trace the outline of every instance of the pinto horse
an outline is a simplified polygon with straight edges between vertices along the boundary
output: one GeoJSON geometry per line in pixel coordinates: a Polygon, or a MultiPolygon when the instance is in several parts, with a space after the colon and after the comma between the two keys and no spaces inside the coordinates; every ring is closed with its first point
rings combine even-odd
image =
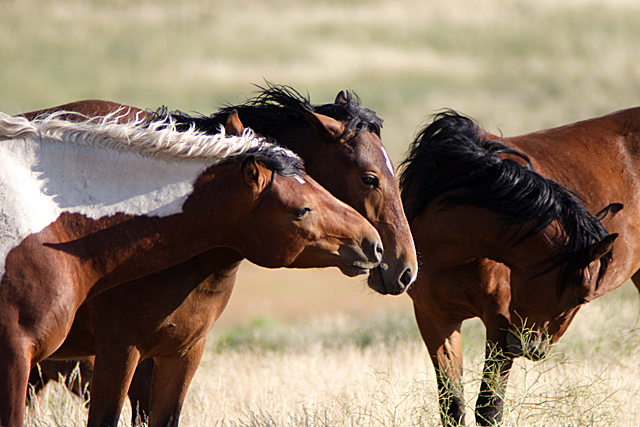
{"type": "Polygon", "coordinates": [[[617,288],[632,276],[637,284],[637,272],[640,267],[640,201],[639,196],[640,108],[633,108],[597,118],[521,136],[502,138],[484,131],[470,119],[452,111],[439,114],[417,137],[412,146],[401,176],[402,197],[421,259],[421,273],[409,293],[413,301],[418,324],[436,370],[442,419],[444,425],[464,425],[464,404],[461,377],[462,368],[461,323],[468,318],[479,317],[486,327],[487,351],[483,379],[476,407],[476,422],[480,425],[499,424],[502,420],[503,397],[513,357],[524,356],[535,360],[544,357],[550,346],[562,336],[582,305],[617,288]]]}
{"type": "Polygon", "coordinates": [[[301,159],[286,149],[269,143],[248,131],[239,136],[210,135],[195,131],[178,132],[171,120],[119,122],[111,116],[99,120],[67,121],[54,114],[32,120],[1,114],[0,119],[0,211],[2,238],[0,249],[0,426],[13,427],[22,426],[29,370],[36,363],[52,354],[63,342],[72,325],[75,313],[84,301],[120,284],[186,263],[214,248],[223,248],[266,267],[339,267],[346,275],[363,274],[380,264],[382,243],[374,227],[350,207],[336,199],[303,172],[301,159]]]}
{"type": "MultiPolygon", "coordinates": [[[[92,402],[88,424],[96,425],[105,420],[116,423],[128,388],[133,408],[140,408],[143,415],[150,413],[150,426],[176,425],[186,390],[201,356],[207,333],[224,309],[233,289],[236,271],[242,258],[236,254],[218,250],[186,264],[111,290],[93,299],[80,309],[69,337],[54,357],[65,358],[96,354],[96,372],[92,386],[92,402]],[[166,361],[185,357],[187,347],[192,368],[178,371],[166,361]],[[139,365],[129,389],[128,385],[139,358],[150,358],[139,365]],[[137,357],[123,363],[124,355],[133,348],[137,357]],[[103,402],[108,398],[109,402],[98,407],[94,402],[103,402]],[[150,365],[153,370],[153,386],[149,374],[150,365]],[[146,301],[142,310],[140,301],[146,301]],[[115,316],[113,307],[119,307],[115,316]]],[[[385,246],[383,265],[369,276],[369,286],[382,293],[398,293],[414,280],[417,268],[415,251],[390,162],[379,139],[381,120],[371,111],[360,106],[358,98],[350,92],[340,92],[334,104],[314,106],[306,98],[289,88],[272,86],[244,104],[228,107],[211,116],[192,117],[182,113],[171,113],[172,118],[186,129],[193,125],[199,130],[214,132],[223,124],[231,134],[241,132],[242,125],[236,114],[256,131],[272,137],[301,154],[309,172],[330,191],[364,215],[378,230],[385,246]]],[[[167,113],[151,113],[105,101],[81,101],[52,109],[73,110],[98,117],[119,110],[124,121],[143,113],[152,119],[167,113]]]]}

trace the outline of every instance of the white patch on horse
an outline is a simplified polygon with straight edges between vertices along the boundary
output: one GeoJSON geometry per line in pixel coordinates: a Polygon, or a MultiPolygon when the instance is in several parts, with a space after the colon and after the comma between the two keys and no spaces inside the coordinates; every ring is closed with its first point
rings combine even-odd
{"type": "Polygon", "coordinates": [[[230,157],[268,144],[261,138],[255,137],[251,130],[238,137],[223,134],[209,135],[193,131],[178,132],[172,122],[149,126],[143,123],[117,124],[109,120],[75,123],[59,119],[59,114],[33,121],[0,113],[0,281],[3,274],[7,254],[27,236],[41,231],[65,212],[82,214],[93,219],[114,215],[119,212],[132,215],[167,216],[181,212],[183,203],[192,191],[195,180],[207,167],[221,162],[230,157]]]}
{"type": "Polygon", "coordinates": [[[304,185],[306,183],[304,179],[300,176],[295,175],[295,178],[299,183],[304,185]]]}
{"type": "Polygon", "coordinates": [[[392,163],[384,147],[381,147],[381,150],[385,159],[386,165],[392,176],[395,176],[394,168],[392,163]]]}

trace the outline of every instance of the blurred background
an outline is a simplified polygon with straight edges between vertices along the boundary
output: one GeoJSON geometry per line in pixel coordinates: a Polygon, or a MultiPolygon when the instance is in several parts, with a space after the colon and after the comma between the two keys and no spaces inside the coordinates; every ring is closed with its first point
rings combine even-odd
{"type": "MultiPolygon", "coordinates": [[[[189,112],[212,113],[226,103],[242,103],[266,81],[289,85],[310,96],[313,103],[330,103],[341,89],[355,90],[364,104],[384,119],[383,141],[396,165],[404,158],[409,142],[433,112],[450,107],[477,119],[487,130],[512,135],[560,125],[640,104],[640,3],[634,0],[566,0],[562,1],[474,0],[315,1],[309,0],[164,0],[144,1],[104,0],[3,0],[0,11],[0,111],[14,114],[82,99],[101,98],[152,110],[162,105],[189,112]]],[[[386,308],[411,310],[408,296],[380,297],[367,290],[363,279],[346,279],[336,270],[292,271],[267,271],[244,263],[234,295],[218,327],[234,325],[256,316],[296,319],[343,311],[371,314],[386,308]]]]}

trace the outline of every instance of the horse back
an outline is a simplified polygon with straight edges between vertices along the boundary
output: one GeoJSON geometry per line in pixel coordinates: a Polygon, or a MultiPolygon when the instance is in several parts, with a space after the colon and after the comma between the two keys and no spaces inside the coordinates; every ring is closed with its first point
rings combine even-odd
{"type": "Polygon", "coordinates": [[[145,110],[110,101],[102,100],[81,100],[62,105],[40,110],[32,111],[20,115],[30,120],[56,112],[63,111],[78,114],[67,114],[62,116],[65,120],[74,121],[83,121],[87,118],[103,117],[116,114],[118,123],[125,123],[146,118],[147,114],[145,110]]]}
{"type": "Polygon", "coordinates": [[[611,203],[621,203],[625,206],[619,213],[602,221],[609,233],[620,233],[614,254],[614,263],[617,267],[610,272],[618,279],[613,281],[625,280],[640,268],[640,106],[567,125],[518,136],[503,138],[504,142],[526,153],[530,158],[534,169],[541,174],[565,186],[581,198],[588,210],[594,214],[599,212],[611,203]]]}

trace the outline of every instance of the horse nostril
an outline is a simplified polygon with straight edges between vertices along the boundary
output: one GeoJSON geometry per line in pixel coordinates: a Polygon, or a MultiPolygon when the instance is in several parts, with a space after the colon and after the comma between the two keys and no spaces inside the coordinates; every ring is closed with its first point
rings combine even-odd
{"type": "Polygon", "coordinates": [[[384,251],[383,246],[381,245],[382,244],[377,242],[375,243],[374,244],[374,253],[375,261],[379,263],[380,261],[381,263],[382,259],[384,251]]]}
{"type": "Polygon", "coordinates": [[[399,281],[400,285],[404,288],[408,287],[412,282],[413,278],[413,276],[412,272],[410,268],[407,268],[401,275],[399,279],[399,281]]]}

